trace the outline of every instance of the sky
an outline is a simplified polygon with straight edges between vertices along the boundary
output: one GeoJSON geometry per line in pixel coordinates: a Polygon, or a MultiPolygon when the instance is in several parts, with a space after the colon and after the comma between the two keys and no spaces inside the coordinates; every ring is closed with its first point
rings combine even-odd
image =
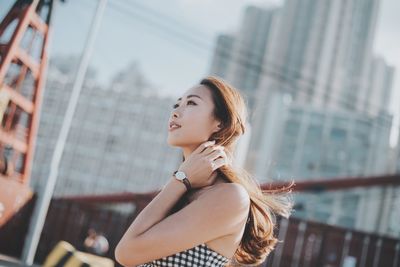
{"type": "MultiPolygon", "coordinates": [[[[261,6],[282,6],[283,0],[169,0],[167,5],[165,0],[108,0],[104,15],[91,59],[91,63],[98,71],[98,81],[106,84],[114,73],[127,67],[133,61],[137,61],[145,76],[163,94],[179,96],[186,90],[197,83],[209,70],[216,36],[220,33],[226,32],[233,33],[238,29],[243,10],[248,5],[253,4],[261,6]]],[[[81,53],[85,43],[86,38],[97,4],[97,0],[66,0],[66,3],[58,3],[55,10],[50,48],[50,57],[62,55],[67,56],[81,53]]],[[[392,145],[396,141],[399,127],[400,99],[400,36],[398,28],[400,24],[400,17],[397,12],[400,8],[400,0],[381,0],[374,42],[374,49],[375,53],[384,57],[389,64],[397,68],[392,95],[391,109],[396,116],[396,122],[392,132],[392,145]]],[[[0,0],[0,16],[3,17],[14,0],[0,0]]]]}

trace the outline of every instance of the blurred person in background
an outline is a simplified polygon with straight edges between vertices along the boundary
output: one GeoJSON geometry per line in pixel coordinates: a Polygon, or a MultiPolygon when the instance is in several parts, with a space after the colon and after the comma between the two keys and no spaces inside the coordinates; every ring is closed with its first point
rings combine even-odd
{"type": "Polygon", "coordinates": [[[88,235],[85,240],[84,243],[85,248],[87,252],[102,256],[103,255],[104,255],[108,252],[109,248],[109,244],[107,240],[103,234],[102,233],[98,233],[92,228],[91,227],[88,231],[88,235]]]}

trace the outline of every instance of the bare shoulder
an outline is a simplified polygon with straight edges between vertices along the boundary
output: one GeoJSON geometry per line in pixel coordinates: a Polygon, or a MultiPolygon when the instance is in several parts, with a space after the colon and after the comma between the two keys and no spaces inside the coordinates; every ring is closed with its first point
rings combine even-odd
{"type": "Polygon", "coordinates": [[[224,193],[224,196],[230,197],[244,201],[244,202],[249,201],[250,201],[250,198],[248,193],[244,186],[238,183],[220,183],[216,189],[219,193],[224,193]]]}
{"type": "Polygon", "coordinates": [[[206,198],[207,202],[211,202],[225,205],[227,210],[232,210],[232,212],[248,211],[250,204],[250,197],[246,189],[241,184],[235,183],[221,183],[216,185],[210,190],[202,195],[201,198],[206,198]]]}

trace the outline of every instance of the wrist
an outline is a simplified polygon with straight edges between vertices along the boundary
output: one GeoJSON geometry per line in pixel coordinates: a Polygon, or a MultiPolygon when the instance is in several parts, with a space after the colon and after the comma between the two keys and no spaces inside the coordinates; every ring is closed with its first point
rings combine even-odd
{"type": "Polygon", "coordinates": [[[185,185],[187,191],[190,191],[192,188],[191,184],[187,176],[186,172],[183,171],[178,169],[179,170],[174,171],[173,175],[176,180],[185,185]]]}
{"type": "Polygon", "coordinates": [[[176,179],[174,175],[173,174],[165,187],[170,187],[177,188],[175,189],[179,191],[177,192],[183,194],[187,192],[187,188],[186,187],[183,183],[176,179]]]}

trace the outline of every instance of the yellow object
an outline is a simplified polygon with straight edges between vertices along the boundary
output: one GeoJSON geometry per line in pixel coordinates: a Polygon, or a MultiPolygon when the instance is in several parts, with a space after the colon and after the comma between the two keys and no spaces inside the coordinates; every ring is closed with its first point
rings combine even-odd
{"type": "MultiPolygon", "coordinates": [[[[80,259],[84,262],[87,262],[90,266],[107,267],[114,267],[114,261],[108,258],[95,255],[88,253],[77,251],[76,250],[75,256],[80,259]]],[[[66,267],[71,267],[68,265],[66,265],[66,267]]],[[[73,265],[76,266],[80,266],[78,265],[73,265]]]]}
{"type": "Polygon", "coordinates": [[[63,257],[66,257],[68,253],[72,253],[72,255],[75,251],[75,248],[70,244],[69,243],[64,241],[60,241],[53,249],[49,255],[47,257],[43,266],[44,267],[52,267],[54,266],[61,261],[63,257]]]}
{"type": "Polygon", "coordinates": [[[58,266],[69,267],[93,266],[94,267],[114,267],[114,261],[108,258],[95,255],[88,253],[77,251],[72,245],[65,241],[60,241],[54,248],[47,257],[44,263],[43,267],[55,267],[58,263],[58,266]]]}

